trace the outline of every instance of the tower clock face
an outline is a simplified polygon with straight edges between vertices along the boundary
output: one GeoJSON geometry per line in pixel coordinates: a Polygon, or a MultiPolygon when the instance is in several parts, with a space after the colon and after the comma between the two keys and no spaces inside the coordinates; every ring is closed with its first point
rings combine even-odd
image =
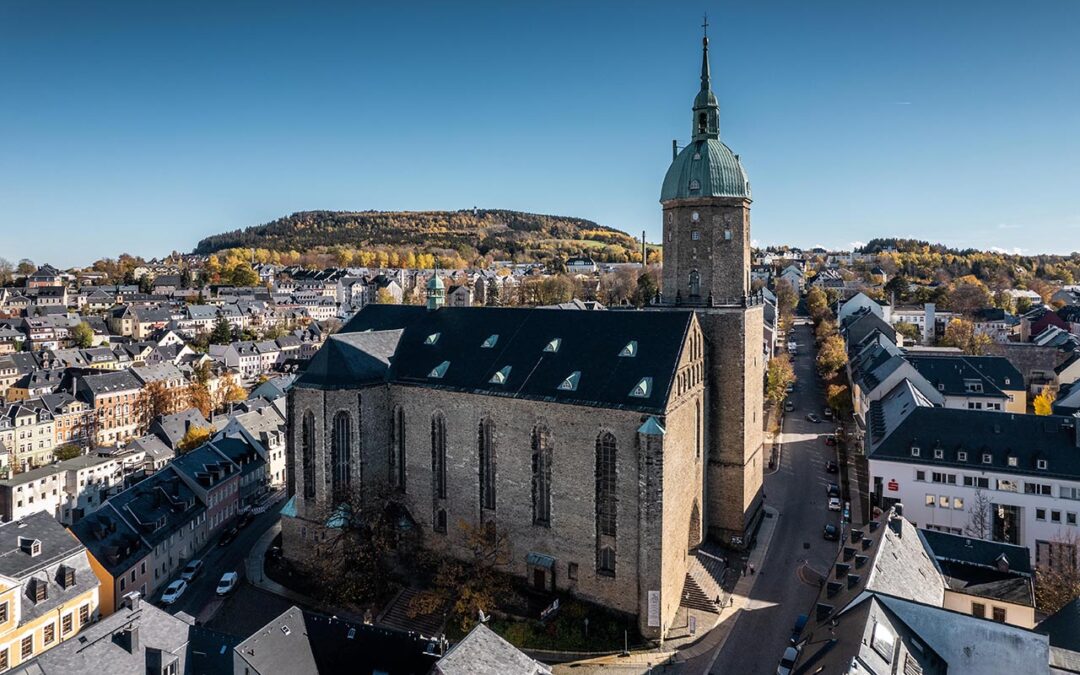
{"type": "Polygon", "coordinates": [[[698,222],[700,217],[698,212],[694,211],[691,215],[691,220],[694,222],[698,222]]]}

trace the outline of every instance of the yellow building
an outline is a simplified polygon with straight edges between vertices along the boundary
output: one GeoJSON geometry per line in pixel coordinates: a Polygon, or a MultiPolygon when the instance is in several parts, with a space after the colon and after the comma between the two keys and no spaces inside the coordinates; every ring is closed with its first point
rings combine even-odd
{"type": "Polygon", "coordinates": [[[19,520],[0,525],[0,672],[16,667],[66,640],[74,638],[84,626],[98,620],[98,579],[91,570],[85,547],[48,513],[38,512],[19,520]]]}

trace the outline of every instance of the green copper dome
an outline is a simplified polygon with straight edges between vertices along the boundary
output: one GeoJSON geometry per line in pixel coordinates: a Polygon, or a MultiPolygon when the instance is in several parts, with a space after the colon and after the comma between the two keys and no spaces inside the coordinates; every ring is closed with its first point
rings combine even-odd
{"type": "Polygon", "coordinates": [[[442,280],[438,275],[437,271],[427,282],[426,287],[429,290],[444,290],[445,288],[444,282],[442,280]]]}
{"type": "Polygon", "coordinates": [[[703,55],[701,71],[701,87],[693,103],[692,126],[693,140],[674,159],[664,178],[660,201],[704,197],[728,197],[749,199],[751,195],[749,181],[738,157],[719,138],[719,108],[717,100],[711,89],[708,53],[708,40],[706,36],[703,40],[703,55]]]}
{"type": "Polygon", "coordinates": [[[710,138],[693,141],[679,153],[670,166],[664,179],[660,201],[702,197],[720,197],[751,198],[751,193],[749,181],[738,157],[719,139],[710,138]]]}

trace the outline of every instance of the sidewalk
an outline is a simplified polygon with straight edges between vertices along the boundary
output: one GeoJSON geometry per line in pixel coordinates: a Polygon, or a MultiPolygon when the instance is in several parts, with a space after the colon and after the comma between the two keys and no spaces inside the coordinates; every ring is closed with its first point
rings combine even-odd
{"type": "MultiPolygon", "coordinates": [[[[750,594],[757,578],[756,574],[747,574],[740,577],[731,591],[731,604],[722,610],[712,627],[700,626],[702,633],[698,636],[666,640],[661,646],[653,649],[636,651],[626,656],[609,656],[553,666],[553,673],[568,675],[587,675],[613,672],[635,674],[683,673],[689,674],[707,673],[725,643],[742,611],[752,602],[750,594]]],[[[748,567],[761,570],[769,548],[779,515],[778,511],[770,506],[764,506],[765,514],[757,535],[757,544],[748,557],[748,567]]]]}

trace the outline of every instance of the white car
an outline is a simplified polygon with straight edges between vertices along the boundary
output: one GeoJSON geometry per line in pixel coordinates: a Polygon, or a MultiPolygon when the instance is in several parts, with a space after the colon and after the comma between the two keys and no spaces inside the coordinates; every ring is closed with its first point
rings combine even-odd
{"type": "Polygon", "coordinates": [[[780,662],[777,668],[777,675],[790,675],[793,667],[798,656],[798,649],[795,647],[788,647],[784,652],[780,662]]]}
{"type": "Polygon", "coordinates": [[[216,594],[219,596],[225,596],[235,590],[239,580],[239,575],[235,572],[228,572],[223,575],[218,584],[216,590],[216,594]]]}
{"type": "Polygon", "coordinates": [[[163,605],[172,605],[181,597],[188,587],[187,582],[182,579],[178,579],[170,584],[166,589],[162,596],[161,601],[163,605]]]}
{"type": "Polygon", "coordinates": [[[203,563],[201,560],[196,559],[190,561],[181,573],[181,579],[187,582],[191,582],[202,571],[203,563]]]}
{"type": "Polygon", "coordinates": [[[830,497],[828,503],[828,511],[840,511],[842,507],[839,497],[830,497]]]}

